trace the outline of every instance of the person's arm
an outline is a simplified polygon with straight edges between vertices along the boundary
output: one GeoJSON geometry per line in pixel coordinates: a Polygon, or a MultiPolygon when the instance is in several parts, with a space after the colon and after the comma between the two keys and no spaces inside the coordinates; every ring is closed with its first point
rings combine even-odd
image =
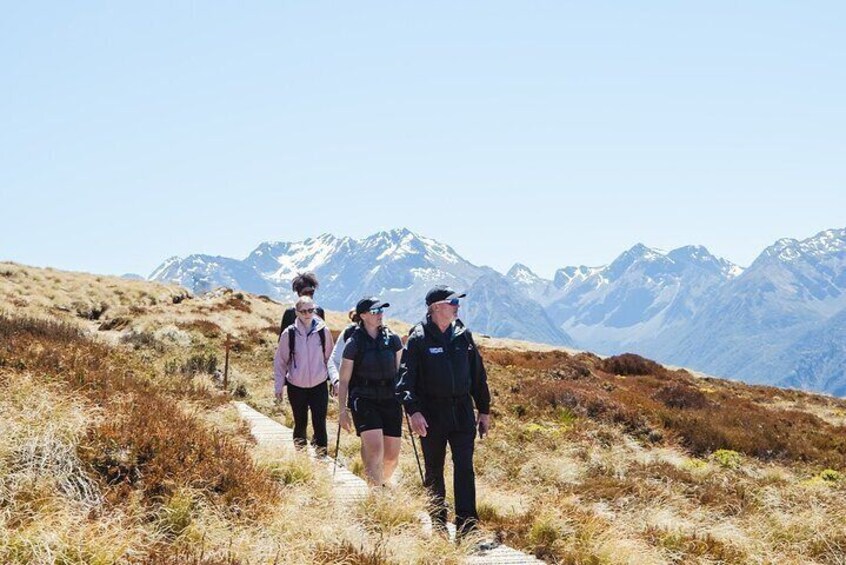
{"type": "Polygon", "coordinates": [[[396,376],[398,381],[399,369],[401,365],[402,356],[403,350],[403,344],[401,338],[395,334],[391,334],[391,348],[395,353],[396,358],[395,365],[397,372],[396,376]]]}
{"type": "Polygon", "coordinates": [[[331,358],[334,345],[333,336],[327,325],[324,330],[325,334],[325,344],[323,353],[324,359],[328,368],[330,358],[331,358]]]}
{"type": "Polygon", "coordinates": [[[342,363],[344,347],[345,347],[346,343],[343,339],[343,334],[340,334],[338,340],[334,346],[329,360],[327,364],[329,373],[329,379],[333,386],[338,386],[340,377],[339,372],[342,363]]]}
{"type": "MultiPolygon", "coordinates": [[[[283,397],[284,388],[286,383],[286,379],[288,372],[288,358],[290,353],[287,335],[284,340],[280,338],[274,358],[274,370],[275,392],[276,397],[281,401],[283,397]]],[[[282,336],[285,336],[285,332],[283,332],[282,336]]]]}
{"type": "Polygon", "coordinates": [[[471,392],[478,414],[477,422],[480,436],[486,435],[490,428],[490,393],[487,381],[487,376],[482,357],[470,333],[468,331],[468,338],[472,347],[471,356],[471,392]]]}
{"type": "Polygon", "coordinates": [[[334,349],[334,345],[331,332],[326,325],[323,330],[326,335],[326,340],[323,354],[331,387],[330,392],[333,396],[337,395],[338,390],[337,379],[337,371],[332,361],[332,357],[334,349]]]}
{"type": "Polygon", "coordinates": [[[349,389],[349,384],[352,374],[354,362],[352,360],[344,358],[342,361],[339,373],[339,388],[338,392],[339,410],[339,424],[345,431],[350,432],[352,428],[347,406],[347,400],[349,389]]]}
{"type": "Polygon", "coordinates": [[[401,353],[399,369],[399,376],[396,387],[396,396],[405,409],[406,413],[410,416],[410,424],[413,431],[422,437],[426,437],[428,424],[421,411],[419,399],[416,393],[416,388],[420,364],[417,342],[419,338],[410,337],[401,353]]]}

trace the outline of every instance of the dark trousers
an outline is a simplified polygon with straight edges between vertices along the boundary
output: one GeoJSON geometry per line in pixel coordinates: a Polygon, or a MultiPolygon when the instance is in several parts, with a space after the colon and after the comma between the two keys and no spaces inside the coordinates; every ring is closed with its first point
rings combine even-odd
{"type": "Polygon", "coordinates": [[[473,458],[475,429],[454,431],[442,433],[432,432],[431,427],[426,436],[420,438],[425,464],[425,477],[424,484],[431,496],[433,505],[431,511],[434,528],[445,528],[447,517],[447,509],[445,503],[444,467],[447,443],[450,448],[454,469],[453,483],[454,487],[456,525],[459,535],[475,526],[478,519],[476,509],[475,481],[473,458]]]}
{"type": "Polygon", "coordinates": [[[306,435],[308,416],[308,411],[311,410],[312,425],[314,430],[313,443],[319,454],[325,454],[328,442],[326,423],[328,404],[328,390],[326,382],[311,388],[301,388],[288,383],[288,396],[294,419],[294,428],[293,435],[295,447],[304,447],[307,442],[306,435]]]}

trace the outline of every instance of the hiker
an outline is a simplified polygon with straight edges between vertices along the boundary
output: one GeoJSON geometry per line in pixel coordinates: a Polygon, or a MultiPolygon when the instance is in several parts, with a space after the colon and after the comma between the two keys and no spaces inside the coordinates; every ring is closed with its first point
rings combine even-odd
{"type": "Polygon", "coordinates": [[[332,336],[324,321],[315,315],[316,307],[311,297],[302,295],[295,304],[296,321],[285,328],[280,339],[274,359],[275,394],[279,402],[283,400],[286,385],[294,419],[294,430],[293,435],[295,447],[302,448],[306,445],[306,432],[309,409],[310,410],[314,435],[312,443],[319,455],[327,455],[327,437],[326,420],[328,405],[328,390],[326,384],[328,373],[327,365],[333,346],[332,336]]]}
{"type": "Polygon", "coordinates": [[[354,330],[359,326],[361,319],[355,308],[351,308],[348,313],[350,324],[339,334],[330,358],[328,367],[333,396],[337,396],[339,384],[340,368],[342,363],[344,347],[349,340],[354,330]]]}
{"type": "Polygon", "coordinates": [[[427,318],[413,327],[402,355],[396,394],[410,418],[410,427],[420,438],[425,465],[424,485],[432,498],[431,516],[435,530],[446,533],[447,509],[445,503],[444,467],[447,443],[450,447],[454,468],[455,521],[458,539],[477,528],[477,519],[473,454],[476,429],[483,438],[490,428],[490,395],[484,366],[471,334],[457,317],[460,299],[466,297],[445,286],[436,286],[426,294],[427,318]],[[474,415],[474,403],[479,415],[474,415]]]}
{"type": "MultiPolygon", "coordinates": [[[[298,297],[307,296],[313,298],[315,292],[319,286],[319,283],[316,276],[312,271],[305,273],[298,273],[296,277],[292,280],[292,290],[298,297]]],[[[289,326],[295,322],[296,318],[295,307],[293,306],[284,311],[280,325],[279,336],[289,326]]],[[[321,307],[315,306],[317,315],[320,319],[325,321],[325,312],[321,307]]]]}
{"type": "Polygon", "coordinates": [[[354,425],[356,434],[361,437],[361,455],[368,483],[372,486],[383,486],[389,481],[398,463],[401,441],[402,419],[402,409],[395,396],[396,377],[402,350],[401,338],[383,325],[383,311],[390,305],[374,297],[361,299],[356,306],[356,313],[360,320],[344,348],[340,374],[339,405],[339,424],[349,433],[354,425]]]}

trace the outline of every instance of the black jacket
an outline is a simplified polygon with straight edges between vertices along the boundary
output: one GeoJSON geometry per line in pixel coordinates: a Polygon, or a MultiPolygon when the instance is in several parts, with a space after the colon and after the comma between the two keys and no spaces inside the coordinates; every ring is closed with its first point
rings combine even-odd
{"type": "Polygon", "coordinates": [[[472,398],[479,413],[489,413],[490,397],[484,365],[470,333],[458,319],[451,330],[444,333],[427,317],[427,321],[419,323],[412,329],[402,356],[396,392],[398,398],[410,415],[422,410],[428,420],[446,404],[472,398]]]}

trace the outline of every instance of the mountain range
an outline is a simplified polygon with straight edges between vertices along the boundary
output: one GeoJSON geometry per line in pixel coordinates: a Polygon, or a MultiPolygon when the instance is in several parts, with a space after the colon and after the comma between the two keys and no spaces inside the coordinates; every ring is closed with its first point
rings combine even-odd
{"type": "Polygon", "coordinates": [[[444,244],[401,228],[357,239],[326,234],[300,242],[263,242],[243,260],[207,255],[169,258],[151,274],[150,279],[178,283],[198,293],[222,285],[291,301],[290,280],[298,272],[315,271],[321,280],[317,301],[328,309],[346,310],[364,295],[378,295],[391,303],[391,316],[411,322],[424,317],[423,296],[433,284],[447,284],[469,292],[460,315],[469,326],[485,334],[588,349],[603,354],[637,352],[666,362],[740,380],[846,394],[846,253],[846,229],[829,229],[805,240],[781,239],[769,247],[746,269],[713,255],[703,246],[691,245],[665,252],[637,243],[605,267],[567,266],[557,270],[551,280],[537,275],[518,262],[505,274],[471,263],[444,244]]]}

